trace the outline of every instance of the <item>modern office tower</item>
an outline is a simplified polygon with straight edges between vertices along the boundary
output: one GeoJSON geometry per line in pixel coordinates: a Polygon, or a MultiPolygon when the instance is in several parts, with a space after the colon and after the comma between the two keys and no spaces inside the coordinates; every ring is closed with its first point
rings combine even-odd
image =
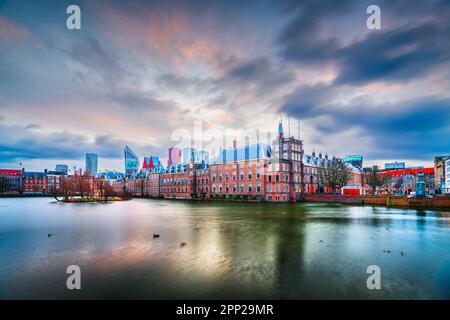
{"type": "Polygon", "coordinates": [[[127,146],[126,146],[124,150],[125,164],[125,175],[127,178],[137,173],[139,169],[139,159],[137,155],[127,146]]]}
{"type": "Polygon", "coordinates": [[[93,176],[95,176],[97,172],[98,166],[98,158],[97,154],[90,153],[86,153],[85,164],[85,171],[88,175],[93,176]]]}
{"type": "Polygon", "coordinates": [[[192,162],[194,162],[198,156],[197,157],[197,152],[195,148],[190,147],[186,147],[182,149],[182,162],[185,164],[192,162]]]}
{"type": "Polygon", "coordinates": [[[209,153],[210,152],[202,150],[197,153],[197,157],[196,162],[204,163],[208,164],[210,162],[210,158],[209,153]]]}

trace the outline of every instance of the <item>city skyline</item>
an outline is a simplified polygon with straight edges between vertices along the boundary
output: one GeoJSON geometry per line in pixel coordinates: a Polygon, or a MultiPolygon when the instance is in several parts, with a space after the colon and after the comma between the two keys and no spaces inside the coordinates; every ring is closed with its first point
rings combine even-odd
{"type": "Polygon", "coordinates": [[[140,157],[156,155],[166,164],[168,148],[177,144],[171,140],[171,133],[180,128],[191,130],[195,121],[202,121],[207,129],[258,129],[273,131],[280,114],[301,120],[301,135],[307,153],[322,151],[341,156],[360,154],[364,156],[366,164],[403,161],[410,165],[432,165],[434,157],[449,153],[450,118],[449,33],[449,10],[444,1],[431,1],[412,5],[402,1],[283,2],[267,1],[244,4],[232,1],[213,4],[201,1],[185,3],[181,1],[149,2],[139,6],[134,3],[80,1],[83,29],[74,31],[66,30],[66,3],[4,1],[0,6],[0,90],[0,167],[17,168],[21,162],[28,171],[50,169],[60,162],[82,169],[85,152],[93,152],[99,155],[99,169],[123,170],[123,147],[129,145],[140,157]],[[372,3],[380,5],[382,16],[382,30],[368,30],[366,26],[366,7],[372,3]]]}

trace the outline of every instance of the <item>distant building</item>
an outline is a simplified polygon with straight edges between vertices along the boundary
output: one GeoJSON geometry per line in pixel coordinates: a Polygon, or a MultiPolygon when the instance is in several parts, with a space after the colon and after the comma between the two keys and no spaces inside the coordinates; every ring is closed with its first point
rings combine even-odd
{"type": "Polygon", "coordinates": [[[183,164],[187,164],[195,161],[198,157],[196,149],[191,147],[186,147],[182,149],[182,162],[183,164]]]}
{"type": "Polygon", "coordinates": [[[118,181],[121,181],[123,178],[124,174],[119,172],[113,171],[106,171],[98,173],[96,177],[99,179],[102,179],[106,181],[108,185],[112,185],[118,181]]]}
{"type": "Polygon", "coordinates": [[[209,153],[210,152],[202,150],[197,153],[197,160],[196,158],[195,162],[204,163],[208,164],[210,162],[210,158],[209,153]]]}
{"type": "Polygon", "coordinates": [[[58,192],[60,187],[60,183],[61,177],[63,177],[67,175],[68,174],[62,171],[58,171],[54,170],[56,171],[48,171],[44,172],[47,174],[48,192],[50,193],[54,192],[58,192]]]}
{"type": "Polygon", "coordinates": [[[153,155],[149,157],[145,156],[143,161],[142,170],[145,171],[150,171],[159,166],[160,165],[160,161],[158,157],[159,156],[153,156],[153,155]]]}
{"type": "Polygon", "coordinates": [[[174,164],[176,165],[181,163],[182,161],[182,151],[180,148],[176,147],[170,147],[168,150],[168,166],[174,164]]]}
{"type": "Polygon", "coordinates": [[[95,176],[97,172],[98,168],[98,158],[97,154],[90,153],[86,153],[85,164],[85,171],[88,175],[93,176],[95,176]]]}
{"type": "Polygon", "coordinates": [[[139,159],[137,155],[127,146],[126,146],[124,150],[125,166],[125,174],[126,178],[128,178],[136,175],[139,169],[139,159]]]}
{"type": "Polygon", "coordinates": [[[353,156],[349,156],[342,158],[342,162],[350,164],[353,168],[355,168],[361,172],[363,172],[363,157],[359,155],[351,155],[353,156]]]}
{"type": "Polygon", "coordinates": [[[24,175],[24,193],[27,194],[45,194],[49,191],[47,174],[44,172],[25,172],[24,175]]]}
{"type": "Polygon", "coordinates": [[[0,169],[0,194],[20,194],[23,190],[23,170],[7,169],[0,169]]]}
{"type": "Polygon", "coordinates": [[[450,157],[448,157],[445,161],[445,187],[444,192],[446,193],[450,193],[450,157]]]}
{"type": "Polygon", "coordinates": [[[449,168],[448,170],[446,166],[446,161],[450,160],[450,156],[437,156],[439,157],[435,157],[434,164],[435,177],[435,181],[436,191],[439,193],[449,193],[450,184],[449,183],[447,175],[450,174],[449,168]]]}
{"type": "Polygon", "coordinates": [[[68,165],[62,164],[57,164],[55,168],[55,171],[65,173],[63,174],[68,174],[68,165]]]}
{"type": "MultiPolygon", "coordinates": [[[[425,182],[425,190],[427,194],[435,192],[435,170],[432,166],[428,168],[409,168],[394,170],[386,170],[378,171],[378,175],[388,177],[388,183],[381,187],[376,187],[376,194],[394,194],[398,195],[409,194],[416,191],[416,183],[418,180],[419,174],[425,182]]],[[[366,194],[371,192],[369,185],[366,185],[366,194]]]]}
{"type": "Polygon", "coordinates": [[[392,170],[405,169],[405,162],[394,162],[392,163],[386,163],[384,164],[385,170],[392,170]]]}

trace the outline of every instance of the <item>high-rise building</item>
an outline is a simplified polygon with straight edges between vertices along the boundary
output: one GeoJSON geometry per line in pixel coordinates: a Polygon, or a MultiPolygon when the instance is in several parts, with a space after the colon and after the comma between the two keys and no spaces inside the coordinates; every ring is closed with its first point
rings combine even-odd
{"type": "Polygon", "coordinates": [[[125,176],[128,178],[134,175],[138,172],[139,168],[139,159],[137,155],[136,155],[127,145],[124,150],[125,164],[125,176]]]}
{"type": "Polygon", "coordinates": [[[197,153],[197,159],[195,159],[195,162],[198,162],[208,164],[210,162],[210,158],[209,153],[210,152],[202,150],[197,153]]]}
{"type": "Polygon", "coordinates": [[[198,156],[197,153],[196,149],[191,147],[186,147],[182,149],[182,162],[185,164],[192,162],[194,162],[198,156]]]}
{"type": "Polygon", "coordinates": [[[66,174],[68,174],[68,165],[62,164],[57,164],[55,168],[55,171],[60,172],[66,174]]]}
{"type": "Polygon", "coordinates": [[[88,175],[93,176],[95,176],[97,172],[98,166],[98,158],[97,154],[91,153],[86,153],[85,164],[85,171],[88,175]]]}
{"type": "Polygon", "coordinates": [[[168,166],[174,164],[176,165],[181,163],[182,161],[182,151],[180,148],[176,147],[170,147],[168,150],[168,166]]]}

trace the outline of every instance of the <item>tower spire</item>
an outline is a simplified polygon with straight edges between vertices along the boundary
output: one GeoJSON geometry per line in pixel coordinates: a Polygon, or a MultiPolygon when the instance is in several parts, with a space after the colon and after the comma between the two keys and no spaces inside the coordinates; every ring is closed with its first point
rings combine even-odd
{"type": "Polygon", "coordinates": [[[280,140],[284,138],[284,132],[282,124],[282,116],[280,116],[280,120],[278,128],[278,135],[280,140]]]}

